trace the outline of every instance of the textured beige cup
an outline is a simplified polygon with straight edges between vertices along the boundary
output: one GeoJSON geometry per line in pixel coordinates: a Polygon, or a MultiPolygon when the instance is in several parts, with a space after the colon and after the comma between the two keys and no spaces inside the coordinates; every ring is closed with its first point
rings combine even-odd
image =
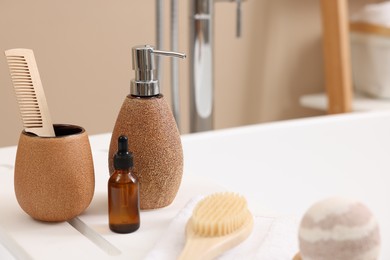
{"type": "Polygon", "coordinates": [[[93,163],[89,140],[87,134],[83,128],[75,125],[54,125],[56,137],[39,137],[33,134],[22,132],[19,140],[15,164],[14,187],[17,200],[22,209],[28,214],[35,219],[45,221],[63,221],[68,220],[82,213],[89,205],[93,196],[95,183],[93,163]]]}

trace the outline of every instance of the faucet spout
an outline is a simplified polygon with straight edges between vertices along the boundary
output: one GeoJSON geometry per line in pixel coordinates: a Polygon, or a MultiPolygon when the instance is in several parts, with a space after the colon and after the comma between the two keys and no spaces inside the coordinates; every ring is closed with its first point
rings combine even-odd
{"type": "Polygon", "coordinates": [[[237,2],[237,33],[238,38],[241,34],[241,0],[192,0],[190,14],[190,48],[189,53],[191,58],[190,65],[190,132],[208,131],[213,129],[214,115],[214,80],[213,51],[213,28],[214,6],[215,2],[237,2]]]}
{"type": "Polygon", "coordinates": [[[213,10],[213,0],[194,0],[192,3],[190,22],[190,58],[191,56],[190,71],[190,132],[213,130],[213,98],[214,94],[213,87],[213,61],[212,57],[213,51],[213,32],[212,34],[213,22],[212,18],[213,10]]]}

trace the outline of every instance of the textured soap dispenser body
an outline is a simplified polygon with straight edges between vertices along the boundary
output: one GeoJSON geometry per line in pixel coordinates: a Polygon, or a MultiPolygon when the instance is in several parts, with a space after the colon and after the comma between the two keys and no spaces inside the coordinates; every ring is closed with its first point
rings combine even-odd
{"type": "Polygon", "coordinates": [[[172,203],[178,191],[181,182],[183,171],[183,154],[180,135],[171,110],[163,95],[160,94],[157,82],[153,77],[154,72],[143,71],[141,72],[136,69],[143,66],[154,69],[154,57],[150,57],[151,53],[154,49],[144,51],[145,47],[149,48],[149,46],[142,46],[141,51],[145,57],[141,61],[137,61],[140,55],[133,50],[133,67],[136,71],[136,79],[132,81],[130,94],[125,98],[117,119],[112,135],[109,152],[109,169],[111,174],[114,170],[113,165],[113,156],[116,150],[116,142],[119,136],[124,135],[128,136],[129,144],[129,148],[134,154],[134,174],[138,179],[140,186],[140,209],[154,209],[167,206],[172,203]],[[149,81],[144,81],[137,76],[150,75],[149,81]]]}
{"type": "Polygon", "coordinates": [[[129,139],[129,149],[135,154],[134,163],[134,173],[138,178],[140,185],[140,205],[141,209],[154,209],[163,207],[169,205],[174,199],[178,191],[181,182],[183,170],[183,155],[180,135],[175,122],[171,110],[162,95],[150,98],[141,98],[129,96],[125,99],[119,114],[113,132],[109,152],[109,158],[110,172],[113,172],[113,158],[116,148],[116,141],[120,135],[127,135],[129,139]]]}

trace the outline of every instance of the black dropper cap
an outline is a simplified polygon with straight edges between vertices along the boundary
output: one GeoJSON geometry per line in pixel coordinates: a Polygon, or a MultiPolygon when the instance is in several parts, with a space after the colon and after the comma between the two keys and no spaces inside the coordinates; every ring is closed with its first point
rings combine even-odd
{"type": "Polygon", "coordinates": [[[133,158],[132,153],[128,151],[128,139],[127,137],[122,135],[118,139],[118,150],[116,154],[114,156],[114,168],[118,170],[121,170],[131,168],[133,165],[133,158]]]}

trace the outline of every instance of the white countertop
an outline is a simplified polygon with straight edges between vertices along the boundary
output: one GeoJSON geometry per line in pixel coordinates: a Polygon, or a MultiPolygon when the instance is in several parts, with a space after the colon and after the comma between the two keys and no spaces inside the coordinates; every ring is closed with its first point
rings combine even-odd
{"type": "Polygon", "coordinates": [[[85,236],[66,222],[62,223],[50,224],[34,221],[19,208],[13,190],[13,169],[16,147],[0,148],[0,245],[0,259],[13,259],[17,257],[28,259],[80,259],[84,258],[105,259],[142,259],[158,240],[162,238],[166,227],[177,213],[192,197],[226,189],[242,193],[248,198],[251,206],[257,212],[296,216],[299,219],[309,206],[318,200],[329,196],[340,195],[352,197],[362,201],[373,211],[379,222],[382,238],[382,254],[380,259],[390,259],[390,238],[390,154],[390,111],[357,113],[278,122],[182,136],[185,161],[183,180],[180,190],[173,204],[165,208],[141,213],[141,228],[135,233],[124,235],[112,233],[108,228],[106,183],[108,179],[107,162],[107,151],[110,135],[104,134],[90,137],[94,158],[96,182],[95,196],[90,206],[78,219],[88,226],[85,236]],[[100,247],[87,238],[92,237],[100,247]]]}

